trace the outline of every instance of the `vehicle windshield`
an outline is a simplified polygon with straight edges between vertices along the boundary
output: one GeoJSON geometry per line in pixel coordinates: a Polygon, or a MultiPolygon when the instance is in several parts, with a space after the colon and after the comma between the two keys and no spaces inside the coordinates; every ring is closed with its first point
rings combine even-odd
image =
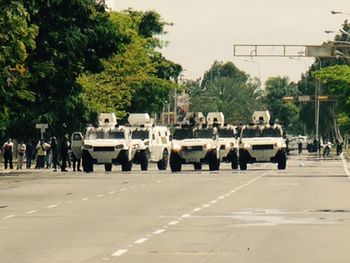
{"type": "Polygon", "coordinates": [[[91,131],[89,131],[86,135],[86,139],[90,140],[99,139],[105,139],[105,132],[101,130],[102,131],[93,130],[91,131]]]}
{"type": "Polygon", "coordinates": [[[214,130],[212,129],[199,129],[194,131],[194,138],[212,138],[214,133],[214,130]]]}
{"type": "Polygon", "coordinates": [[[233,138],[234,136],[234,131],[231,129],[219,129],[218,132],[220,138],[233,138]]]}
{"type": "Polygon", "coordinates": [[[261,134],[259,129],[255,128],[247,128],[242,131],[242,138],[248,138],[261,137],[261,134]]]}
{"type": "Polygon", "coordinates": [[[136,130],[132,132],[132,139],[142,139],[140,140],[148,139],[149,137],[149,131],[141,130],[136,130]]]}
{"type": "Polygon", "coordinates": [[[262,137],[281,137],[281,134],[280,129],[270,128],[266,128],[262,130],[262,137]]]}
{"type": "Polygon", "coordinates": [[[109,134],[109,139],[124,139],[125,137],[124,131],[109,131],[108,136],[109,134]]]}
{"type": "Polygon", "coordinates": [[[247,128],[242,131],[242,138],[246,138],[263,137],[281,137],[281,130],[277,128],[275,128],[269,127],[271,128],[265,128],[262,130],[261,130],[257,128],[247,128]]]}
{"type": "Polygon", "coordinates": [[[192,129],[177,129],[174,131],[173,138],[174,139],[179,140],[188,139],[192,139],[193,137],[193,133],[192,129]]]}

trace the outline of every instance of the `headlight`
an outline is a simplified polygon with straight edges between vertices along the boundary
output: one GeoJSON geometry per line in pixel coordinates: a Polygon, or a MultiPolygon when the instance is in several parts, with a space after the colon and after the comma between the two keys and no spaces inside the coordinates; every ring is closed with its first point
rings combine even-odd
{"type": "Polygon", "coordinates": [[[247,143],[244,143],[243,145],[243,149],[244,148],[248,149],[251,148],[251,144],[247,143]]]}
{"type": "Polygon", "coordinates": [[[280,142],[279,142],[274,145],[278,148],[282,148],[287,146],[283,143],[281,142],[280,142]]]}
{"type": "Polygon", "coordinates": [[[84,145],[84,149],[89,150],[93,149],[93,146],[91,145],[84,145]]]}
{"type": "Polygon", "coordinates": [[[139,148],[139,144],[136,144],[131,147],[134,149],[138,149],[139,148]]]}
{"type": "Polygon", "coordinates": [[[180,146],[182,145],[177,144],[173,144],[172,147],[172,149],[178,151],[179,149],[180,151],[182,147],[180,146]]]}
{"type": "Polygon", "coordinates": [[[212,144],[211,143],[207,143],[209,144],[205,144],[204,147],[203,145],[204,149],[211,149],[212,148],[212,144]]]}

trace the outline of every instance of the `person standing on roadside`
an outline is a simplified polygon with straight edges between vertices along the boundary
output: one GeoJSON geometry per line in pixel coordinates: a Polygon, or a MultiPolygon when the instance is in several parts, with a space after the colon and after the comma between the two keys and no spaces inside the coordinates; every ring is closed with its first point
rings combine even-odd
{"type": "Polygon", "coordinates": [[[64,136],[61,142],[61,152],[60,150],[61,156],[61,172],[66,172],[69,170],[66,170],[67,164],[68,155],[69,149],[68,139],[67,136],[64,136]]]}
{"type": "Polygon", "coordinates": [[[22,143],[24,142],[22,141],[18,144],[17,149],[17,170],[22,170],[23,163],[26,150],[26,144],[22,143]]]}
{"type": "Polygon", "coordinates": [[[47,169],[51,168],[51,159],[50,161],[51,155],[51,141],[50,139],[47,143],[47,145],[48,145],[50,146],[46,148],[45,164],[45,169],[47,169]]]}
{"type": "Polygon", "coordinates": [[[26,145],[26,150],[25,154],[26,158],[26,168],[29,169],[31,168],[31,164],[33,159],[33,153],[34,149],[33,145],[31,141],[28,141],[26,145]]]}
{"type": "Polygon", "coordinates": [[[9,163],[9,168],[12,169],[13,169],[12,155],[13,153],[13,143],[10,137],[7,142],[5,142],[2,148],[2,151],[5,165],[5,169],[7,169],[9,163]]]}
{"type": "Polygon", "coordinates": [[[46,149],[50,147],[47,143],[45,143],[44,139],[41,139],[36,147],[37,155],[37,168],[39,169],[43,169],[45,166],[46,149]]]}
{"type": "Polygon", "coordinates": [[[52,166],[54,170],[52,171],[56,172],[57,171],[58,159],[58,147],[56,137],[52,137],[51,140],[51,146],[52,162],[52,166]]]}
{"type": "Polygon", "coordinates": [[[298,151],[300,155],[302,152],[302,146],[303,140],[301,135],[298,136],[298,142],[297,140],[298,144],[298,151]]]}

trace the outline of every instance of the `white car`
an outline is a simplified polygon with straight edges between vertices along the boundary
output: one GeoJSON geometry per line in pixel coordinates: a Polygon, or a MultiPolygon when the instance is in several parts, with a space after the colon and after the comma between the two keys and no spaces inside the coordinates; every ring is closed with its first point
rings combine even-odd
{"type": "Polygon", "coordinates": [[[93,172],[93,164],[104,164],[106,171],[112,171],[112,164],[117,164],[121,165],[123,171],[131,171],[133,159],[136,151],[132,146],[131,133],[128,127],[118,126],[116,120],[114,113],[102,113],[99,118],[99,127],[88,127],[84,137],[79,131],[72,134],[72,151],[77,155],[82,157],[83,170],[86,172],[93,172]]]}

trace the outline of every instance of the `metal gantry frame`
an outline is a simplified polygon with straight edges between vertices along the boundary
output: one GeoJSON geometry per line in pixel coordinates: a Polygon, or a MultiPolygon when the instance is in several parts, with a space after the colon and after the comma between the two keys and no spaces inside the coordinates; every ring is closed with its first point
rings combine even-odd
{"type": "MultiPolygon", "coordinates": [[[[331,44],[317,45],[297,45],[275,44],[235,44],[233,47],[233,55],[236,57],[276,57],[295,57],[299,58],[306,57],[313,57],[317,59],[319,64],[322,69],[321,58],[343,58],[350,59],[350,57],[337,50],[337,48],[350,48],[350,42],[342,43],[331,42],[331,44]]],[[[315,136],[319,139],[319,121],[320,101],[319,97],[320,85],[319,81],[316,81],[315,94],[315,136]]]]}

